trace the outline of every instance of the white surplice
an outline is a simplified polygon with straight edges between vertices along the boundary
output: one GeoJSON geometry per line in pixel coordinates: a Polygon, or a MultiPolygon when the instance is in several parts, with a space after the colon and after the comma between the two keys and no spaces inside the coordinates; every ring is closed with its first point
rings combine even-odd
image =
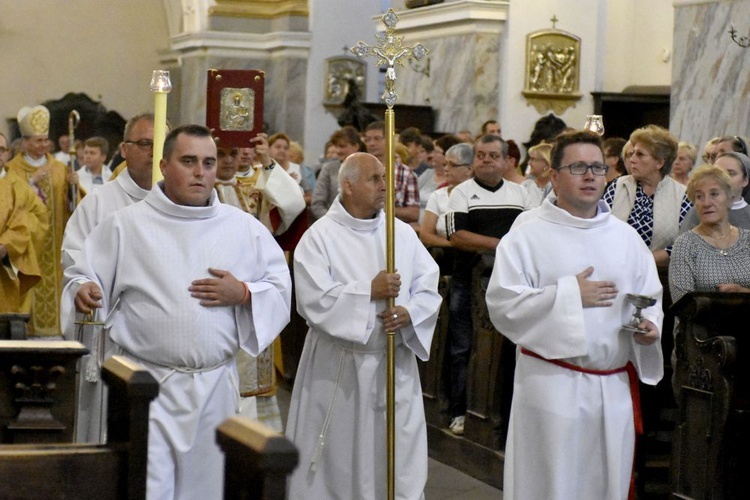
{"type": "MultiPolygon", "coordinates": [[[[294,273],[298,310],[310,326],[293,388],[286,434],[300,450],[300,462],[290,481],[290,499],[382,499],[386,497],[386,436],[385,415],[386,337],[377,314],[385,308],[385,300],[370,300],[371,281],[385,266],[385,224],[382,210],[374,219],[356,219],[349,215],[337,197],[328,212],[305,233],[295,251],[294,273]]],[[[398,499],[417,499],[422,496],[427,476],[427,452],[426,427],[416,357],[427,360],[441,300],[437,292],[439,268],[410,227],[395,220],[395,267],[401,278],[400,294],[395,303],[408,309],[413,324],[400,330],[395,336],[396,424],[396,466],[395,491],[398,499]]]]}
{"type": "Polygon", "coordinates": [[[222,421],[235,413],[238,400],[237,377],[233,356],[240,347],[255,356],[268,346],[288,322],[291,297],[291,281],[284,255],[266,228],[253,217],[233,207],[219,203],[216,193],[212,192],[209,207],[187,207],[174,204],[165,195],[160,184],[141,202],[119,210],[96,227],[87,238],[75,264],[66,271],[67,283],[63,294],[64,320],[69,322],[74,314],[73,299],[81,283],[94,280],[103,290],[103,312],[111,338],[123,354],[145,365],[160,383],[160,392],[150,407],[148,474],[147,495],[151,498],[221,498],[223,483],[223,455],[215,442],[215,429],[222,421]],[[211,277],[208,267],[228,271],[248,286],[252,297],[249,305],[205,307],[190,295],[188,288],[193,280],[211,277]]]}
{"type": "Polygon", "coordinates": [[[662,289],[652,255],[635,230],[610,214],[606,204],[600,203],[597,215],[590,219],[576,218],[547,199],[539,208],[528,212],[500,242],[486,297],[491,320],[498,330],[519,346],[506,455],[503,496],[509,500],[619,500],[627,498],[632,470],[635,435],[632,400],[627,372],[604,376],[578,372],[520,353],[522,347],[550,360],[560,360],[586,369],[605,370],[621,368],[632,361],[642,382],[653,385],[663,377],[663,360],[660,340],[648,347],[635,343],[632,334],[621,330],[621,325],[628,323],[635,308],[624,301],[627,293],[647,295],[658,299],[657,304],[643,311],[643,316],[661,328],[663,316],[661,303],[662,289]],[[576,275],[591,265],[595,269],[589,280],[612,280],[620,291],[611,307],[583,308],[576,275]]]}
{"type": "MultiPolygon", "coordinates": [[[[76,441],[82,443],[106,443],[106,387],[99,375],[102,361],[111,354],[112,345],[100,326],[96,325],[88,325],[84,327],[74,324],[74,317],[70,317],[68,322],[61,322],[65,338],[69,340],[80,340],[89,350],[89,354],[82,357],[79,363],[80,371],[78,387],[78,402],[76,416],[76,441]]],[[[141,188],[132,179],[125,168],[117,178],[88,193],[77,206],[66,226],[62,246],[62,260],[64,270],[72,266],[80,254],[87,237],[96,226],[114,212],[144,199],[149,191],[141,188]]],[[[78,319],[83,319],[83,315],[78,315],[78,319]]]]}

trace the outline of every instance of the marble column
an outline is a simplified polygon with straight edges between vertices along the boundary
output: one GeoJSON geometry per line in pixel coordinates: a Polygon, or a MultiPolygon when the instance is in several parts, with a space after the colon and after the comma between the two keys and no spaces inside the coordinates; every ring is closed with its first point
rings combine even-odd
{"type": "Polygon", "coordinates": [[[671,96],[670,131],[680,139],[696,144],[700,151],[708,140],[716,136],[737,135],[747,137],[750,133],[750,48],[742,48],[732,40],[729,31],[732,25],[737,32],[737,37],[750,35],[750,1],[680,0],[675,2],[674,33],[674,49],[671,96]]]}
{"type": "Polygon", "coordinates": [[[304,137],[304,111],[310,42],[306,0],[286,0],[281,2],[265,0],[223,0],[209,9],[207,20],[200,29],[189,32],[184,31],[171,37],[171,51],[162,57],[166,69],[171,71],[173,89],[169,97],[168,115],[173,124],[190,123],[205,123],[207,70],[212,69],[252,69],[265,71],[264,120],[269,134],[282,131],[295,138],[304,137]]]}
{"type": "MultiPolygon", "coordinates": [[[[399,95],[399,104],[430,105],[436,110],[437,120],[435,130],[441,132],[453,132],[464,129],[478,130],[487,117],[499,117],[499,94],[502,65],[501,53],[508,10],[508,1],[459,0],[398,12],[397,35],[404,37],[405,44],[412,45],[420,42],[430,50],[427,61],[408,61],[405,68],[397,68],[396,90],[399,95]]],[[[380,32],[384,29],[380,16],[376,20],[376,27],[380,32]]]]}

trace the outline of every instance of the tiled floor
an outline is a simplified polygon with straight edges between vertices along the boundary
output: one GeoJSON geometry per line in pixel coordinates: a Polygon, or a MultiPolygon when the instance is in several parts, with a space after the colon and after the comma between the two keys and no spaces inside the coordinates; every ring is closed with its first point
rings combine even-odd
{"type": "MultiPolygon", "coordinates": [[[[486,484],[449,466],[429,458],[428,480],[425,492],[425,500],[502,500],[502,494],[500,490],[493,488],[486,484]]],[[[290,395],[290,388],[281,381],[277,394],[278,401],[283,420],[286,421],[290,395]]]]}

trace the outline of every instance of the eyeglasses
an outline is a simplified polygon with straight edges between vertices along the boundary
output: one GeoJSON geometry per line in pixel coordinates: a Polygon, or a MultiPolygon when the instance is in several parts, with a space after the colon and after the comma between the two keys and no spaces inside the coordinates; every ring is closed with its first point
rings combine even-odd
{"type": "Polygon", "coordinates": [[[449,168],[468,167],[471,165],[469,164],[459,164],[451,162],[452,161],[447,161],[445,165],[449,168]]]}
{"type": "Polygon", "coordinates": [[[154,145],[154,142],[150,140],[144,139],[140,139],[142,140],[134,141],[127,141],[129,140],[123,141],[127,144],[131,144],[135,145],[141,149],[145,150],[152,149],[154,145]]]}
{"type": "Polygon", "coordinates": [[[597,163],[588,164],[584,162],[576,162],[574,163],[556,168],[555,170],[559,171],[565,168],[569,168],[571,175],[585,175],[589,169],[590,169],[593,174],[597,176],[602,176],[606,175],[609,169],[607,165],[601,163],[595,162],[597,163]]]}

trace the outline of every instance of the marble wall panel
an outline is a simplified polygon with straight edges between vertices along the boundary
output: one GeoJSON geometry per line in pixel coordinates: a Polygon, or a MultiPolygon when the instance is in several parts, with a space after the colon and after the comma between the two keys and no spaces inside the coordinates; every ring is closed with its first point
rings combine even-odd
{"type": "Polygon", "coordinates": [[[740,36],[750,34],[750,1],[722,1],[701,3],[675,3],[674,54],[672,76],[670,130],[679,138],[696,144],[700,149],[711,137],[723,135],[750,135],[750,49],[743,48],[733,42],[728,32],[732,24],[740,36]]]}
{"type": "Polygon", "coordinates": [[[436,119],[435,130],[439,132],[456,132],[463,129],[477,130],[488,117],[496,117],[498,113],[499,88],[500,40],[497,34],[476,33],[417,40],[416,36],[411,33],[409,42],[415,43],[419,41],[429,48],[430,68],[429,76],[416,71],[408,64],[403,68],[397,68],[397,89],[400,104],[431,105],[436,111],[436,119]]]}

